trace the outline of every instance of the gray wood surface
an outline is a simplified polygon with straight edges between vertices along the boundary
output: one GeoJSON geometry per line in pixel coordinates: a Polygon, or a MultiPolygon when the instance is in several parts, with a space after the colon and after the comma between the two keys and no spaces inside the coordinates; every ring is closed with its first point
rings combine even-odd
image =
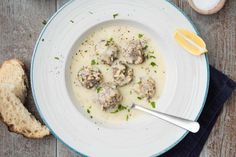
{"type": "MultiPolygon", "coordinates": [[[[34,44],[43,26],[42,21],[46,19],[52,15],[56,11],[55,5],[55,1],[33,0],[1,0],[0,3],[0,62],[12,58],[18,58],[23,61],[26,65],[27,69],[27,73],[29,73],[30,62],[34,44]]],[[[51,136],[44,139],[39,140],[35,140],[27,139],[21,136],[14,133],[10,133],[7,129],[3,123],[0,123],[0,156],[3,157],[52,157],[56,156],[56,140],[51,136]]],[[[28,100],[26,104],[27,108],[31,111],[38,117],[39,117],[34,104],[32,97],[31,92],[29,92],[28,100]]]]}
{"type": "MultiPolygon", "coordinates": [[[[17,58],[23,61],[26,65],[28,75],[29,71],[31,58],[34,45],[39,34],[43,26],[42,21],[47,19],[60,7],[69,0],[0,0],[0,63],[7,59],[13,58],[17,58]]],[[[218,13],[214,15],[206,16],[198,14],[190,8],[186,0],[173,0],[174,3],[185,11],[194,22],[208,46],[209,52],[209,62],[218,69],[222,71],[235,81],[236,79],[236,0],[228,0],[225,7],[218,13]]],[[[0,157],[73,157],[77,156],[76,154],[67,148],[52,136],[39,140],[35,140],[27,139],[17,134],[8,132],[6,126],[2,123],[0,123],[0,157]]],[[[227,101],[221,114],[218,119],[216,124],[201,154],[201,157],[234,157],[236,153],[236,92],[234,92],[232,97],[227,101]]],[[[39,118],[32,97],[31,92],[29,92],[28,100],[25,106],[39,118]]]]}
{"type": "MultiPolygon", "coordinates": [[[[186,1],[176,0],[176,4],[186,12],[191,18],[194,22],[208,46],[209,54],[209,61],[211,65],[222,71],[235,81],[236,79],[236,0],[228,0],[224,8],[218,13],[214,15],[209,16],[205,16],[197,14],[196,12],[192,10],[186,1]]],[[[234,92],[232,97],[227,101],[221,114],[218,119],[204,148],[201,154],[202,157],[236,157],[236,92],[234,92]]]]}

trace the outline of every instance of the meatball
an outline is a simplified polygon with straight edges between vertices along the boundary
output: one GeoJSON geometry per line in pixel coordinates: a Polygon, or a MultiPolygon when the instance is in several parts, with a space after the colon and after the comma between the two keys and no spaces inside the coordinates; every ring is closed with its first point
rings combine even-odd
{"type": "Polygon", "coordinates": [[[155,95],[156,91],[156,87],[155,80],[152,78],[150,77],[146,79],[142,79],[138,82],[138,86],[136,91],[138,95],[142,98],[145,98],[150,99],[155,95]]]}
{"type": "Polygon", "coordinates": [[[126,85],[132,81],[133,79],[133,69],[129,68],[126,64],[120,61],[116,61],[112,66],[113,73],[113,77],[114,81],[118,86],[122,86],[126,85]]]}
{"type": "Polygon", "coordinates": [[[142,45],[141,41],[137,40],[133,40],[128,43],[127,48],[124,49],[124,54],[123,54],[125,59],[127,63],[132,64],[139,64],[143,63],[145,59],[144,52],[144,47],[142,45]]]}
{"type": "Polygon", "coordinates": [[[103,64],[112,65],[112,64],[118,57],[119,52],[119,48],[117,44],[114,42],[112,38],[111,37],[108,41],[102,40],[96,47],[96,52],[97,50],[98,54],[101,54],[100,57],[103,64]]]}
{"type": "Polygon", "coordinates": [[[95,68],[89,67],[83,67],[78,73],[78,75],[77,75],[80,82],[82,86],[83,86],[88,89],[93,88],[95,86],[99,85],[101,83],[102,79],[103,78],[101,73],[100,70],[99,70],[95,68]]]}
{"type": "Polygon", "coordinates": [[[119,91],[116,87],[116,86],[110,83],[103,83],[100,87],[100,89],[98,93],[98,103],[101,105],[102,109],[106,111],[107,109],[111,109],[116,107],[121,102],[123,98],[119,91]]]}

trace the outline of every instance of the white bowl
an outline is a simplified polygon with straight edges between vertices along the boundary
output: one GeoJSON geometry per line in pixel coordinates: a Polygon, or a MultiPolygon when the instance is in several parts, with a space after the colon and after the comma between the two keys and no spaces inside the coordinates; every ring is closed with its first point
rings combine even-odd
{"type": "Polygon", "coordinates": [[[71,96],[72,94],[68,81],[69,74],[68,74],[71,57],[82,39],[84,34],[88,33],[96,27],[112,23],[121,23],[133,25],[142,29],[150,34],[155,41],[165,59],[167,70],[166,74],[167,78],[164,91],[158,102],[157,110],[181,117],[193,120],[197,120],[203,108],[207,95],[209,80],[209,67],[206,55],[198,56],[194,56],[186,52],[177,44],[173,38],[174,31],[178,28],[185,28],[197,33],[193,25],[177,8],[167,1],[155,0],[140,1],[140,0],[125,1],[115,0],[72,0],[65,5],[50,19],[40,35],[35,47],[32,59],[31,72],[31,83],[34,99],[38,110],[44,122],[50,129],[53,135],[70,148],[80,154],[87,156],[117,157],[124,156],[156,156],[165,152],[174,146],[185,137],[188,132],[171,124],[145,114],[139,118],[124,123],[117,126],[108,126],[98,125],[83,116],[76,106],[71,96]],[[119,16],[114,20],[112,15],[119,12],[119,16]],[[59,60],[54,58],[59,56],[59,60]]]}

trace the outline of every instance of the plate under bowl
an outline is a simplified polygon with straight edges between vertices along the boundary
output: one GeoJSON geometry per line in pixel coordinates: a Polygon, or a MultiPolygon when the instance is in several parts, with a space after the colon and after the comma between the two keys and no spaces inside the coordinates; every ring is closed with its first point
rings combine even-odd
{"type": "Polygon", "coordinates": [[[85,32],[98,25],[109,23],[114,23],[121,22],[134,25],[153,35],[162,54],[165,58],[167,70],[167,78],[164,91],[158,103],[157,109],[162,112],[193,120],[198,118],[204,105],[208,90],[209,74],[207,56],[204,55],[196,57],[185,52],[173,39],[173,32],[178,28],[184,28],[196,32],[191,22],[175,7],[167,1],[148,0],[144,2],[139,0],[126,1],[114,0],[77,0],[79,1],[72,0],[60,9],[49,21],[40,35],[35,47],[32,59],[31,72],[31,83],[33,95],[37,108],[42,118],[53,134],[66,145],[78,153],[88,156],[156,156],[161,154],[173,147],[187,134],[187,131],[165,122],[147,115],[143,116],[137,120],[127,122],[116,127],[98,126],[83,116],[78,110],[71,98],[71,93],[68,89],[68,71],[69,61],[72,53],[76,51],[76,44],[81,38],[85,32]],[[113,16],[117,12],[119,15],[114,21],[113,16]]]}

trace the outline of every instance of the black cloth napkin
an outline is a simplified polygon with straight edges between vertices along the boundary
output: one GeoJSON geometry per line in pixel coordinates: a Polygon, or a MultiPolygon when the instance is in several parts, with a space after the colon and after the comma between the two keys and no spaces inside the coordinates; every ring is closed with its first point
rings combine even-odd
{"type": "Polygon", "coordinates": [[[235,88],[236,87],[236,83],[230,79],[225,75],[214,68],[210,66],[210,80],[208,96],[203,110],[198,120],[198,123],[199,121],[201,127],[198,133],[194,134],[195,133],[188,133],[186,137],[183,140],[170,150],[165,153],[160,156],[162,157],[197,157],[199,156],[204,145],[216,121],[218,116],[221,111],[226,100],[228,99],[235,88]]]}

